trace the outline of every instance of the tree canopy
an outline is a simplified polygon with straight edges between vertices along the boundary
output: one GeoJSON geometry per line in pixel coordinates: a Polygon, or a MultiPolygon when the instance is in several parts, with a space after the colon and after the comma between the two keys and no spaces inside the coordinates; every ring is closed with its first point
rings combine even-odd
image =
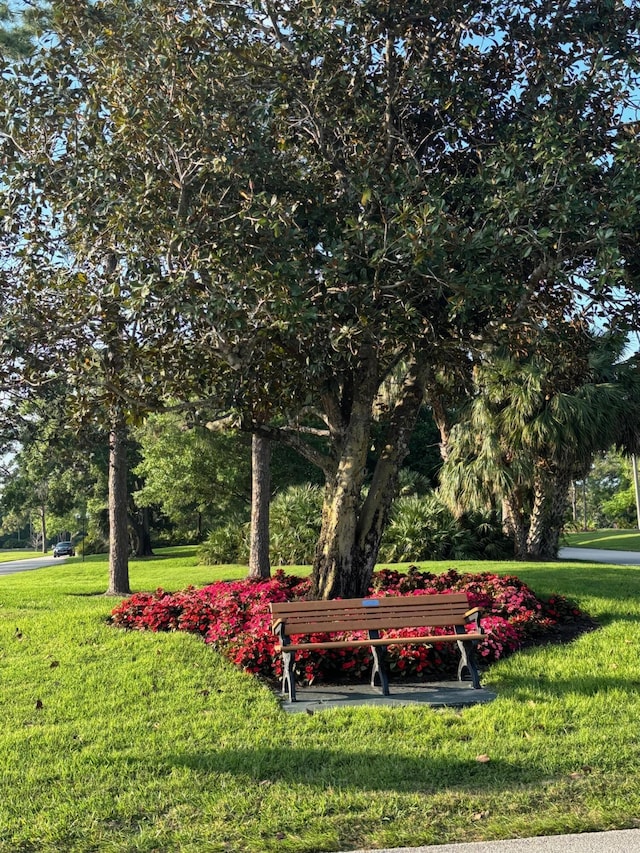
{"type": "Polygon", "coordinates": [[[44,32],[49,23],[49,15],[50,9],[48,0],[11,0],[11,2],[0,2],[0,56],[14,58],[30,54],[35,49],[35,39],[44,32]]]}
{"type": "MultiPolygon", "coordinates": [[[[498,2],[275,2],[229,3],[114,0],[89,4],[76,0],[55,6],[56,39],[21,68],[7,70],[2,81],[5,109],[3,208],[10,261],[4,268],[5,329],[21,353],[18,375],[28,376],[37,347],[30,335],[39,311],[64,319],[65,336],[48,324],[38,372],[55,339],[70,341],[64,369],[92,384],[96,359],[109,377],[107,409],[125,421],[136,407],[171,395],[221,413],[234,411],[242,428],[290,443],[322,469],[327,480],[323,524],[314,570],[314,593],[322,596],[360,594],[368,585],[408,441],[425,396],[435,407],[450,372],[466,369],[484,346],[529,325],[590,308],[607,316],[635,308],[637,284],[630,261],[637,238],[637,215],[627,215],[639,193],[637,128],[630,118],[637,78],[640,10],[619,0],[498,2]],[[114,335],[107,341],[95,331],[107,316],[114,335]],[[367,492],[363,488],[372,447],[376,462],[367,492]],[[93,338],[87,357],[78,342],[93,338]]],[[[84,399],[84,380],[74,384],[77,400],[84,399]]]]}

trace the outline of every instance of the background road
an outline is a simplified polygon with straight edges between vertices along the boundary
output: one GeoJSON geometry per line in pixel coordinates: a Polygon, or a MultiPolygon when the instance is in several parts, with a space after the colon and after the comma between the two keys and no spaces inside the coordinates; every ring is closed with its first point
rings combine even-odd
{"type": "MultiPolygon", "coordinates": [[[[640,553],[610,550],[566,547],[559,550],[559,560],[578,560],[582,561],[632,565],[640,565],[640,553]]],[[[0,562],[0,576],[17,572],[32,570],[52,565],[67,558],[53,558],[51,555],[24,560],[8,562],[0,562]]]]}

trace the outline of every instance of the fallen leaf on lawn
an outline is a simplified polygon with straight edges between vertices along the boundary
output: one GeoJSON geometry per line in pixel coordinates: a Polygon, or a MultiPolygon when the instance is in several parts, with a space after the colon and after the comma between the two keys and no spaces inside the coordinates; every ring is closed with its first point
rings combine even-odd
{"type": "Polygon", "coordinates": [[[489,763],[491,759],[489,755],[485,754],[479,754],[481,755],[477,755],[475,760],[479,763],[489,763]]]}

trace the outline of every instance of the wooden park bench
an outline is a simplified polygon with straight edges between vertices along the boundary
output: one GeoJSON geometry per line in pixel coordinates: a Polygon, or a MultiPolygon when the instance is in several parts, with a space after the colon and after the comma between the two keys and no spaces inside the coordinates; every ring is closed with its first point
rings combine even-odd
{"type": "Polygon", "coordinates": [[[281,602],[271,604],[272,630],[280,640],[277,650],[283,653],[282,693],[288,693],[290,701],[296,701],[294,664],[295,652],[299,650],[340,648],[370,646],[373,657],[372,686],[379,680],[382,694],[389,695],[389,686],[385,660],[386,647],[390,645],[446,644],[457,643],[461,655],[457,678],[462,681],[464,670],[468,671],[473,687],[479,689],[481,685],[475,660],[474,647],[483,636],[479,621],[480,613],[479,608],[470,609],[466,593],[445,593],[357,599],[281,602]],[[419,636],[405,637],[382,635],[381,630],[420,628],[419,636]],[[316,638],[310,635],[337,634],[342,635],[333,639],[316,638]],[[367,631],[367,638],[347,637],[343,635],[367,631]],[[431,633],[430,629],[437,628],[451,629],[443,635],[431,633]],[[473,626],[473,632],[466,632],[467,623],[473,626]]]}

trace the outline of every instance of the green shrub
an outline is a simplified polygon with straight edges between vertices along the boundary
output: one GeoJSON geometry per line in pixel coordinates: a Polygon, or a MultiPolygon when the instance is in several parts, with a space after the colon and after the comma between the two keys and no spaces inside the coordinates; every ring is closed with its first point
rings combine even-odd
{"type": "Polygon", "coordinates": [[[75,543],[76,553],[79,555],[100,554],[108,552],[108,543],[104,538],[97,534],[87,534],[84,539],[75,543]]]}
{"type": "Polygon", "coordinates": [[[273,565],[297,565],[313,563],[315,549],[320,533],[322,513],[323,491],[318,485],[307,484],[290,487],[276,496],[271,506],[270,517],[270,557],[273,565]]]}
{"type": "Polygon", "coordinates": [[[501,521],[496,513],[489,513],[471,512],[458,521],[463,528],[472,532],[474,543],[472,549],[463,555],[456,555],[461,559],[508,559],[513,557],[514,549],[513,540],[504,533],[501,521]]]}
{"type": "Polygon", "coordinates": [[[205,565],[214,565],[230,563],[247,563],[249,554],[249,527],[246,522],[234,521],[211,531],[205,541],[198,547],[197,554],[199,563],[205,565]]]}
{"type": "Polygon", "coordinates": [[[635,491],[633,485],[626,490],[618,492],[602,502],[600,506],[600,510],[604,521],[600,526],[619,526],[625,528],[630,528],[634,526],[636,522],[636,506],[635,491]]]}
{"type": "MultiPolygon", "coordinates": [[[[270,509],[270,558],[273,565],[307,564],[313,561],[316,543],[320,532],[322,504],[322,489],[315,485],[308,484],[300,486],[292,486],[275,496],[270,509]]],[[[198,549],[198,557],[201,564],[210,565],[229,563],[244,563],[248,562],[250,529],[248,524],[236,521],[212,530],[205,542],[198,549]]]]}
{"type": "MultiPolygon", "coordinates": [[[[513,545],[503,534],[496,518],[475,513],[457,520],[435,493],[424,496],[400,496],[394,503],[390,523],[383,537],[379,558],[382,562],[405,562],[442,559],[500,559],[509,556],[513,545]]],[[[272,565],[302,565],[313,563],[321,526],[323,491],[318,485],[291,486],[276,496],[270,508],[270,557],[272,565]]],[[[197,551],[201,564],[247,563],[249,551],[249,525],[239,522],[233,522],[212,531],[197,551]]]]}
{"type": "Polygon", "coordinates": [[[513,550],[510,540],[504,535],[496,518],[475,513],[457,520],[435,493],[423,496],[398,497],[393,506],[390,522],[383,537],[379,557],[382,562],[400,562],[448,559],[505,558],[513,550]]]}
{"type": "Polygon", "coordinates": [[[24,549],[30,547],[30,543],[28,543],[23,540],[19,540],[15,538],[7,538],[0,546],[3,550],[15,550],[24,549]]]}

